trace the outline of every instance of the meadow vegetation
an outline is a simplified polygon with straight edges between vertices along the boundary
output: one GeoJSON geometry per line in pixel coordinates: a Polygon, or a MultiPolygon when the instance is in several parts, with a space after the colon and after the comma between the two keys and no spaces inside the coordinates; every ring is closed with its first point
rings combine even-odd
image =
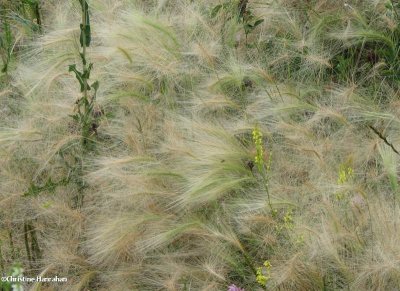
{"type": "MultiPolygon", "coordinates": [[[[400,58],[400,5],[395,0],[225,0],[219,1],[197,0],[32,0],[14,1],[0,0],[0,250],[0,274],[22,273],[27,276],[68,277],[68,283],[39,283],[23,286],[28,290],[230,290],[397,290],[400,285],[400,193],[398,175],[400,144],[400,58]]],[[[10,290],[10,284],[2,284],[2,290],[10,290]]]]}

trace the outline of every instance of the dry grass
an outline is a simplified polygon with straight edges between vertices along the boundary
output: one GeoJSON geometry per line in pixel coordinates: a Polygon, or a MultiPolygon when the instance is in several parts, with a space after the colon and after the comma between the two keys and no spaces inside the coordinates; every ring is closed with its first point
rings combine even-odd
{"type": "MultiPolygon", "coordinates": [[[[119,1],[90,0],[93,43],[86,54],[94,66],[90,79],[100,81],[96,110],[101,116],[92,151],[82,150],[79,129],[70,116],[80,92],[72,75],[68,73],[68,65],[79,62],[79,3],[53,0],[44,7],[44,34],[20,45],[10,73],[0,87],[0,272],[8,271],[13,263],[21,262],[28,275],[49,274],[70,278],[62,290],[227,290],[231,283],[248,290],[396,290],[400,282],[399,212],[398,156],[392,149],[399,149],[398,82],[389,76],[397,72],[394,62],[399,40],[396,16],[382,1],[349,2],[337,1],[249,1],[248,10],[265,20],[245,38],[242,24],[223,7],[213,19],[210,15],[214,5],[207,1],[119,1]],[[271,162],[267,186],[254,161],[257,150],[251,134],[256,126],[263,135],[263,163],[271,162]],[[24,227],[27,223],[34,227],[41,255],[29,259],[24,242],[24,227]],[[265,287],[257,283],[255,272],[267,260],[273,265],[265,287]],[[266,187],[271,196],[273,211],[269,208],[266,187]],[[83,207],[76,207],[78,197],[83,197],[83,207]]],[[[35,290],[60,290],[60,284],[43,284],[35,290]]]]}

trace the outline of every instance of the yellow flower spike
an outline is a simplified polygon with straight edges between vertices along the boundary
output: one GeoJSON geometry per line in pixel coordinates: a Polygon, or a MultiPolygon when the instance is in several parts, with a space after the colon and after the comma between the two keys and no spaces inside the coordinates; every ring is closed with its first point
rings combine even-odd
{"type": "Polygon", "coordinates": [[[265,272],[263,272],[263,267],[258,267],[256,270],[256,279],[257,283],[264,287],[265,287],[267,283],[270,278],[270,271],[272,266],[268,260],[266,260],[263,265],[265,270],[265,272]]]}
{"type": "Polygon", "coordinates": [[[351,167],[347,167],[347,168],[343,165],[341,165],[339,171],[339,173],[337,183],[340,185],[345,183],[353,177],[353,173],[354,173],[353,169],[351,167]]]}
{"type": "Polygon", "coordinates": [[[284,222],[284,224],[285,228],[289,230],[293,229],[294,226],[293,223],[292,210],[288,210],[283,218],[284,222]]]}
{"type": "Polygon", "coordinates": [[[262,134],[258,127],[255,127],[253,130],[252,134],[253,136],[253,141],[255,145],[256,149],[256,155],[254,159],[255,164],[256,164],[259,171],[260,172],[262,172],[264,164],[263,155],[263,149],[262,142],[263,144],[262,138],[262,134]]]}

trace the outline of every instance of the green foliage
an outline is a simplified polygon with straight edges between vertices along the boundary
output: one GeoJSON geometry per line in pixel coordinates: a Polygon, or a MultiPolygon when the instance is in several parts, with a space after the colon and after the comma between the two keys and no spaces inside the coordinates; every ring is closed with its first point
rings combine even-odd
{"type": "Polygon", "coordinates": [[[230,0],[215,6],[211,9],[210,17],[213,18],[217,17],[219,14],[224,13],[225,21],[228,21],[235,18],[237,22],[242,24],[246,37],[246,45],[247,43],[247,39],[248,35],[254,31],[256,27],[263,23],[265,19],[255,16],[251,9],[248,8],[248,0],[242,0],[238,1],[230,0]]]}
{"type": "MultiPolygon", "coordinates": [[[[345,48],[336,55],[332,60],[333,68],[335,72],[333,77],[337,77],[342,81],[359,79],[363,76],[376,65],[380,63],[384,64],[383,68],[379,72],[381,76],[395,85],[399,86],[400,66],[400,62],[398,56],[400,49],[400,28],[398,24],[391,29],[378,27],[379,28],[373,28],[377,25],[375,17],[369,17],[367,13],[373,13],[372,11],[361,14],[355,14],[350,23],[354,26],[349,34],[345,36],[344,40],[346,44],[345,48]]],[[[398,4],[393,4],[389,1],[385,6],[387,10],[388,20],[398,23],[399,19],[397,14],[398,4]]]]}
{"type": "Polygon", "coordinates": [[[21,1],[25,4],[28,4],[33,6],[39,4],[39,0],[23,0],[21,1]]]}
{"type": "Polygon", "coordinates": [[[11,2],[8,4],[4,4],[0,3],[0,54],[2,61],[1,73],[7,73],[11,62],[13,53],[17,45],[17,40],[14,35],[16,32],[18,25],[21,25],[33,33],[41,30],[40,2],[36,0],[22,0],[20,1],[11,2]],[[29,6],[27,10],[25,6],[29,6]],[[36,24],[33,20],[36,19],[36,24]]]}
{"type": "Polygon", "coordinates": [[[11,30],[10,24],[4,12],[3,12],[1,16],[2,16],[1,24],[2,26],[2,30],[0,36],[0,52],[3,64],[3,66],[1,70],[1,72],[6,73],[8,69],[9,64],[11,60],[14,42],[14,41],[11,30]]]}
{"type": "Polygon", "coordinates": [[[86,0],[79,0],[82,11],[82,22],[80,25],[80,43],[83,51],[80,54],[83,70],[79,71],[75,64],[69,66],[69,72],[73,72],[80,85],[80,91],[84,95],[76,101],[76,113],[71,116],[75,122],[76,122],[80,125],[82,134],[82,144],[87,148],[90,136],[97,133],[98,122],[98,116],[95,116],[94,109],[96,97],[100,82],[96,81],[90,85],[88,82],[93,65],[91,62],[87,66],[86,53],[86,48],[90,46],[91,38],[89,14],[89,7],[86,0]],[[89,98],[88,91],[94,89],[93,95],[89,98]]]}
{"type": "MultiPolygon", "coordinates": [[[[23,291],[23,287],[21,283],[19,282],[12,282],[0,281],[0,289],[3,291],[23,291]]],[[[8,276],[12,276],[14,278],[22,277],[23,275],[23,269],[19,263],[14,263],[10,271],[8,273],[6,277],[8,276]]],[[[1,274],[2,276],[3,278],[3,274],[1,274]]]]}
{"type": "Polygon", "coordinates": [[[257,17],[249,10],[243,17],[243,25],[246,36],[253,32],[255,28],[264,22],[264,19],[257,17]]]}
{"type": "Polygon", "coordinates": [[[69,178],[64,178],[59,181],[56,182],[52,181],[52,177],[49,177],[45,184],[40,186],[39,186],[32,182],[30,186],[23,196],[36,196],[43,192],[49,192],[51,193],[55,191],[57,187],[67,185],[69,182],[69,178]]]}
{"type": "MultiPolygon", "coordinates": [[[[80,92],[84,92],[85,88],[86,90],[90,90],[91,88],[88,83],[88,79],[90,78],[90,72],[93,67],[93,65],[91,62],[88,67],[82,72],[78,71],[75,64],[69,66],[69,72],[74,72],[76,77],[76,78],[80,84],[80,92]]],[[[86,63],[86,60],[85,60],[83,55],[81,53],[81,56],[83,63],[86,63]]]]}
{"type": "Polygon", "coordinates": [[[235,13],[239,12],[237,11],[235,11],[235,7],[234,4],[236,4],[232,1],[228,1],[221,4],[219,4],[213,7],[211,11],[210,16],[211,18],[215,18],[216,17],[223,11],[228,14],[226,19],[229,20],[233,17],[234,17],[235,13]]]}
{"type": "Polygon", "coordinates": [[[89,47],[91,42],[90,17],[89,19],[89,8],[88,4],[86,0],[79,0],[81,6],[83,23],[80,24],[80,43],[81,47],[85,47],[83,46],[89,47]]]}
{"type": "Polygon", "coordinates": [[[40,7],[40,0],[22,0],[22,5],[24,5],[24,4],[29,6],[31,17],[29,18],[33,18],[36,19],[36,24],[35,26],[32,21],[32,24],[32,25],[35,31],[36,30],[41,31],[41,24],[42,26],[40,7]]]}

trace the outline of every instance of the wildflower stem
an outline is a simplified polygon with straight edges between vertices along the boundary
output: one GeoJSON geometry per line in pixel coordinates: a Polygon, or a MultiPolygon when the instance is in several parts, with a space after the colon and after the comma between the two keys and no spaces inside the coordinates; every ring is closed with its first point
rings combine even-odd
{"type": "Polygon", "coordinates": [[[253,264],[245,250],[243,248],[242,253],[246,262],[251,269],[256,276],[256,271],[257,273],[256,269],[253,264]]]}
{"type": "MultiPolygon", "coordinates": [[[[268,185],[268,177],[267,179],[266,174],[264,174],[263,177],[263,182],[267,195],[268,204],[271,211],[271,213],[273,213],[273,209],[270,197],[270,193],[268,185]]],[[[265,170],[264,171],[265,173],[265,170]]]]}
{"type": "Polygon", "coordinates": [[[400,152],[394,147],[392,143],[390,143],[387,139],[387,137],[383,136],[384,135],[377,130],[377,129],[370,125],[367,126],[374,132],[374,133],[378,135],[378,137],[384,141],[386,145],[387,144],[396,154],[400,155],[400,152]]]}

